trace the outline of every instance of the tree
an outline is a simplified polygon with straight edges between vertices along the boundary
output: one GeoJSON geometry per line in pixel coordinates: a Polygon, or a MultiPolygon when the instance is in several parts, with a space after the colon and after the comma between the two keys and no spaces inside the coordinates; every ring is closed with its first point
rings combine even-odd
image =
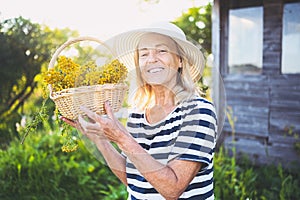
{"type": "Polygon", "coordinates": [[[211,32],[212,22],[211,17],[212,5],[213,4],[209,3],[208,4],[204,6],[196,7],[189,8],[187,12],[182,14],[182,16],[181,16],[175,20],[174,19],[174,23],[184,30],[183,31],[186,33],[187,38],[192,40],[201,45],[203,49],[205,54],[210,54],[211,52],[211,32]]]}
{"type": "Polygon", "coordinates": [[[34,89],[37,85],[35,78],[41,71],[42,67],[46,65],[56,47],[66,40],[70,35],[74,35],[75,33],[68,30],[59,31],[57,29],[53,31],[47,27],[43,27],[39,24],[35,24],[19,16],[18,18],[10,19],[4,21],[0,23],[0,72],[1,76],[0,81],[0,139],[1,143],[9,141],[12,135],[17,135],[15,124],[20,121],[22,113],[22,106],[28,97],[33,93],[34,89]]]}

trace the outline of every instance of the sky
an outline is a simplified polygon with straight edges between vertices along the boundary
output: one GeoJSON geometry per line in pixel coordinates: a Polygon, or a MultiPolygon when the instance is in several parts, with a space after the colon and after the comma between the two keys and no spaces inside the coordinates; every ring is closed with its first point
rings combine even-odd
{"type": "Polygon", "coordinates": [[[6,19],[22,16],[23,18],[28,19],[32,22],[46,25],[52,28],[69,28],[72,30],[77,30],[81,36],[93,36],[103,40],[108,38],[115,34],[117,34],[142,25],[157,21],[171,21],[179,17],[190,7],[206,4],[207,0],[123,0],[86,0],[82,1],[66,0],[10,0],[0,0],[0,20],[2,21],[6,19]]]}

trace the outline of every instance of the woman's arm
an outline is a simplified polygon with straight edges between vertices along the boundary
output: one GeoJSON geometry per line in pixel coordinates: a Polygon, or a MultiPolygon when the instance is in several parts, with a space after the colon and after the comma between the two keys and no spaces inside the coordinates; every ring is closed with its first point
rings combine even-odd
{"type": "Polygon", "coordinates": [[[126,172],[126,163],[125,159],[113,146],[109,141],[105,140],[105,141],[101,139],[101,140],[96,141],[95,143],[97,147],[102,154],[107,164],[112,171],[120,180],[123,184],[127,185],[126,172]]]}
{"type": "Polygon", "coordinates": [[[181,160],[174,160],[170,162],[166,165],[164,165],[157,161],[150,155],[138,144],[130,138],[125,138],[120,138],[121,142],[117,143],[122,150],[128,157],[139,171],[146,179],[162,196],[168,200],[178,199],[179,197],[184,191],[189,184],[199,171],[201,167],[201,163],[197,162],[181,160]]]}
{"type": "Polygon", "coordinates": [[[184,191],[191,181],[195,176],[201,167],[201,163],[199,162],[188,161],[178,160],[174,160],[165,165],[161,163],[156,160],[142,148],[114,116],[109,105],[105,104],[106,109],[108,117],[106,118],[100,116],[94,113],[87,109],[83,108],[87,115],[98,123],[99,123],[102,128],[103,132],[108,139],[116,143],[121,150],[125,153],[139,171],[156,190],[165,198],[169,200],[173,199],[177,199],[184,191]]]}

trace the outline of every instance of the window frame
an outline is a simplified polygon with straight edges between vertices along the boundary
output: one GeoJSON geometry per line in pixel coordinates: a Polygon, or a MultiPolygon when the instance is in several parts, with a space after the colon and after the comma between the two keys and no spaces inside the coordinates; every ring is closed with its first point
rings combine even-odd
{"type": "MultiPolygon", "coordinates": [[[[220,40],[220,72],[221,74],[224,78],[228,76],[252,76],[254,75],[242,74],[231,74],[229,71],[229,51],[228,53],[229,47],[229,10],[234,9],[246,8],[253,7],[262,6],[263,8],[263,12],[264,12],[263,1],[264,0],[255,0],[251,1],[239,0],[229,0],[228,2],[222,1],[220,1],[221,7],[226,9],[221,9],[220,12],[221,25],[220,40]]],[[[264,68],[263,63],[262,62],[262,72],[264,68]]],[[[263,32],[264,30],[264,24],[263,26],[263,32]]],[[[254,76],[260,76],[258,75],[260,74],[256,75],[254,76]]],[[[264,13],[263,14],[264,17],[264,13]]]]}
{"type": "MultiPolygon", "coordinates": [[[[263,41],[264,43],[263,36],[264,24],[263,19],[263,15],[264,9],[263,11],[263,6],[251,6],[249,7],[231,8],[228,11],[228,37],[227,54],[227,73],[231,75],[248,75],[255,76],[260,75],[262,74],[263,66],[263,41]],[[261,57],[259,59],[261,60],[260,67],[260,72],[256,73],[251,73],[251,71],[245,71],[245,73],[242,72],[240,73],[231,72],[231,66],[229,65],[230,57],[230,37],[231,39],[230,32],[230,11],[232,11],[242,9],[249,9],[252,8],[260,9],[262,10],[261,17],[262,15],[262,19],[259,19],[262,21],[261,28],[261,49],[260,47],[261,53],[260,52],[261,57]]],[[[246,62],[245,64],[247,64],[246,62]]]]}
{"type": "MultiPolygon", "coordinates": [[[[287,0],[289,1],[285,1],[282,6],[282,30],[281,35],[282,33],[281,46],[281,57],[280,70],[280,74],[285,75],[300,75],[300,66],[297,67],[299,67],[299,71],[295,73],[287,72],[283,72],[284,63],[283,62],[283,58],[284,42],[283,44],[284,40],[284,33],[283,35],[284,29],[284,12],[285,8],[284,10],[286,4],[291,4],[296,3],[300,5],[300,2],[299,1],[287,0]]],[[[299,62],[298,61],[298,65],[300,65],[299,62]]]]}

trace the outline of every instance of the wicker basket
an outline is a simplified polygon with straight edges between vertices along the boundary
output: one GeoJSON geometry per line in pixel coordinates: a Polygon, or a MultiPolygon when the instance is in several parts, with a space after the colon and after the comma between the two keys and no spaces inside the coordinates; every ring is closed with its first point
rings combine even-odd
{"type": "MultiPolygon", "coordinates": [[[[104,102],[109,101],[113,111],[116,112],[121,108],[124,98],[126,92],[128,87],[125,83],[120,83],[116,84],[107,84],[99,85],[83,86],[75,88],[64,89],[60,91],[54,92],[51,85],[49,85],[50,97],[54,102],[60,113],[65,117],[73,120],[77,119],[79,114],[85,114],[81,111],[80,106],[84,106],[97,113],[101,115],[106,114],[104,107],[104,102]]],[[[48,69],[53,68],[56,61],[60,53],[67,47],[72,44],[82,41],[93,41],[105,46],[101,41],[95,38],[89,37],[79,37],[74,39],[73,39],[66,42],[56,50],[49,64],[48,69]]]]}

